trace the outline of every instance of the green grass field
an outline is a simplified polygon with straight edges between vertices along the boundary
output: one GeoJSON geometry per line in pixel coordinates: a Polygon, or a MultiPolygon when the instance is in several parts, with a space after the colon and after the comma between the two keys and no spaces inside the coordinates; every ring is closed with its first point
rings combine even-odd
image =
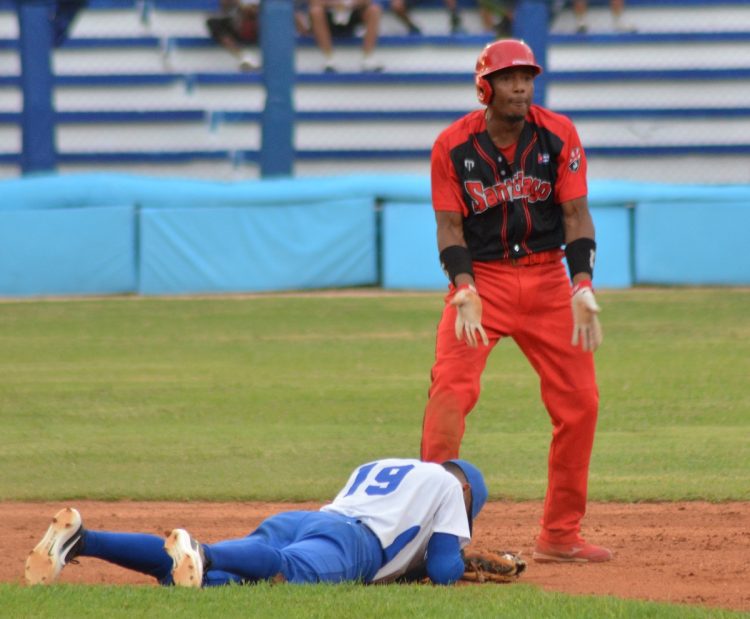
{"type": "Polygon", "coordinates": [[[72,618],[193,617],[247,617],[289,619],[358,618],[369,619],[434,618],[469,619],[506,617],[520,619],[545,617],[580,619],[632,618],[637,619],[698,619],[739,617],[739,613],[716,610],[711,611],[687,606],[629,601],[606,597],[576,597],[544,592],[527,585],[517,584],[508,587],[495,585],[443,588],[420,585],[409,586],[367,587],[356,585],[330,585],[273,587],[266,585],[196,590],[141,587],[115,587],[59,585],[34,589],[0,584],[0,598],[3,616],[21,619],[36,619],[40,617],[72,618]]]}
{"type": "MultiPolygon", "coordinates": [[[[0,448],[0,500],[122,499],[223,500],[325,500],[333,495],[356,464],[385,455],[417,457],[436,326],[443,302],[440,294],[379,296],[327,296],[185,299],[128,298],[62,301],[11,301],[0,303],[0,418],[4,432],[0,448]]],[[[750,389],[750,291],[735,289],[642,289],[598,292],[606,341],[596,356],[602,408],[591,470],[591,500],[748,500],[750,496],[750,389]]],[[[469,420],[462,453],[485,471],[492,498],[539,499],[544,495],[550,423],[540,401],[536,376],[511,341],[503,341],[494,352],[484,376],[482,398],[469,420]],[[511,459],[498,446],[514,450],[511,459]]],[[[392,615],[410,602],[413,616],[440,616],[492,616],[506,604],[533,603],[558,609],[565,605],[537,591],[520,586],[488,593],[487,612],[467,613],[462,591],[425,594],[419,588],[351,589],[314,588],[289,600],[276,589],[263,592],[268,617],[282,604],[285,616],[333,616],[326,600],[347,599],[353,616],[392,615]]],[[[158,591],[80,587],[64,589],[66,599],[101,600],[100,615],[159,606],[159,615],[170,616],[158,591]]],[[[570,616],[670,616],[663,606],[572,598],[570,616]]],[[[2,603],[16,604],[14,616],[60,615],[51,593],[8,586],[0,588],[2,603]]],[[[241,607],[242,592],[226,591],[196,598],[169,591],[170,609],[181,604],[211,612],[241,607]]]]}

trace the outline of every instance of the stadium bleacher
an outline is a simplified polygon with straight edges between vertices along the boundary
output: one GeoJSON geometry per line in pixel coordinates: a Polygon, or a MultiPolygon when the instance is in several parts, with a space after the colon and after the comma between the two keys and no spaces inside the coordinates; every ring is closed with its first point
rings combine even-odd
{"type": "MultiPolygon", "coordinates": [[[[607,4],[590,3],[590,34],[575,34],[571,11],[564,9],[551,21],[545,78],[547,106],[573,117],[589,153],[591,177],[676,182],[750,182],[750,90],[745,86],[750,75],[750,3],[688,0],[629,0],[627,17],[639,30],[631,35],[611,32],[607,4]]],[[[261,75],[237,72],[233,59],[209,39],[203,20],[216,2],[197,0],[177,3],[154,0],[93,0],[75,23],[69,40],[53,54],[59,171],[102,169],[223,179],[256,177],[261,135],[259,124],[265,96],[261,75]]],[[[337,74],[321,74],[321,55],[308,36],[297,40],[295,94],[295,174],[302,176],[362,172],[428,172],[431,141],[450,121],[476,106],[472,85],[472,67],[479,49],[492,38],[481,31],[475,5],[464,4],[465,35],[448,35],[448,17],[441,2],[427,1],[413,12],[425,36],[409,36],[391,14],[385,13],[377,53],[387,67],[383,74],[359,74],[360,40],[337,41],[344,71],[337,74]]],[[[11,2],[0,3],[0,177],[19,175],[21,98],[17,46],[18,30],[11,2]]]]}

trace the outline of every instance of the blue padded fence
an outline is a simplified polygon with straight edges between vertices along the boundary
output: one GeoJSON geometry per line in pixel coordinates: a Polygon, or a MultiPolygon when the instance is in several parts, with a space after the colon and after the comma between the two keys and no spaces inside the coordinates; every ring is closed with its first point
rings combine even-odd
{"type": "MultiPolygon", "coordinates": [[[[421,176],[357,176],[229,182],[164,179],[115,174],[84,174],[80,175],[24,177],[0,182],[0,296],[19,296],[134,293],[146,295],[269,291],[379,285],[388,289],[442,290],[447,282],[439,267],[429,181],[421,176]]],[[[589,196],[599,247],[595,280],[599,288],[623,288],[638,284],[685,285],[750,285],[750,254],[747,250],[746,231],[750,226],[750,187],[651,184],[616,181],[592,181],[589,196]]]]}

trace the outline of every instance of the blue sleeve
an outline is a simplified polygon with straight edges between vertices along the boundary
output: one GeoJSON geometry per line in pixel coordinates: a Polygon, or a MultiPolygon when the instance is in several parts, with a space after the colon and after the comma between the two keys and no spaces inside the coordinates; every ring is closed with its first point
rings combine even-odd
{"type": "Polygon", "coordinates": [[[449,585],[459,580],[464,571],[464,562],[460,547],[459,537],[444,533],[434,533],[431,537],[427,549],[427,557],[426,564],[427,574],[433,583],[443,585],[449,585]]]}

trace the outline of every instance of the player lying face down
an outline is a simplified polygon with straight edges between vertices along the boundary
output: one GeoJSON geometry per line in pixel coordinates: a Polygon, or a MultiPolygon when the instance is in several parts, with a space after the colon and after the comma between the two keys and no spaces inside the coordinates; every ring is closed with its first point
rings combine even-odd
{"type": "Polygon", "coordinates": [[[456,459],[439,465],[412,459],[388,458],[358,466],[334,500],[317,511],[287,511],[268,518],[246,537],[201,545],[183,529],[174,529],[166,539],[152,534],[99,531],[84,528],[79,512],[71,507],[58,511],[44,536],[27,558],[25,576],[28,584],[52,584],[66,564],[83,557],[95,557],[154,577],[161,584],[195,587],[264,581],[299,583],[359,581],[365,583],[384,583],[406,578],[428,577],[433,583],[450,584],[461,578],[465,569],[462,549],[470,542],[473,521],[484,506],[488,493],[482,474],[472,463],[456,459]]]}

